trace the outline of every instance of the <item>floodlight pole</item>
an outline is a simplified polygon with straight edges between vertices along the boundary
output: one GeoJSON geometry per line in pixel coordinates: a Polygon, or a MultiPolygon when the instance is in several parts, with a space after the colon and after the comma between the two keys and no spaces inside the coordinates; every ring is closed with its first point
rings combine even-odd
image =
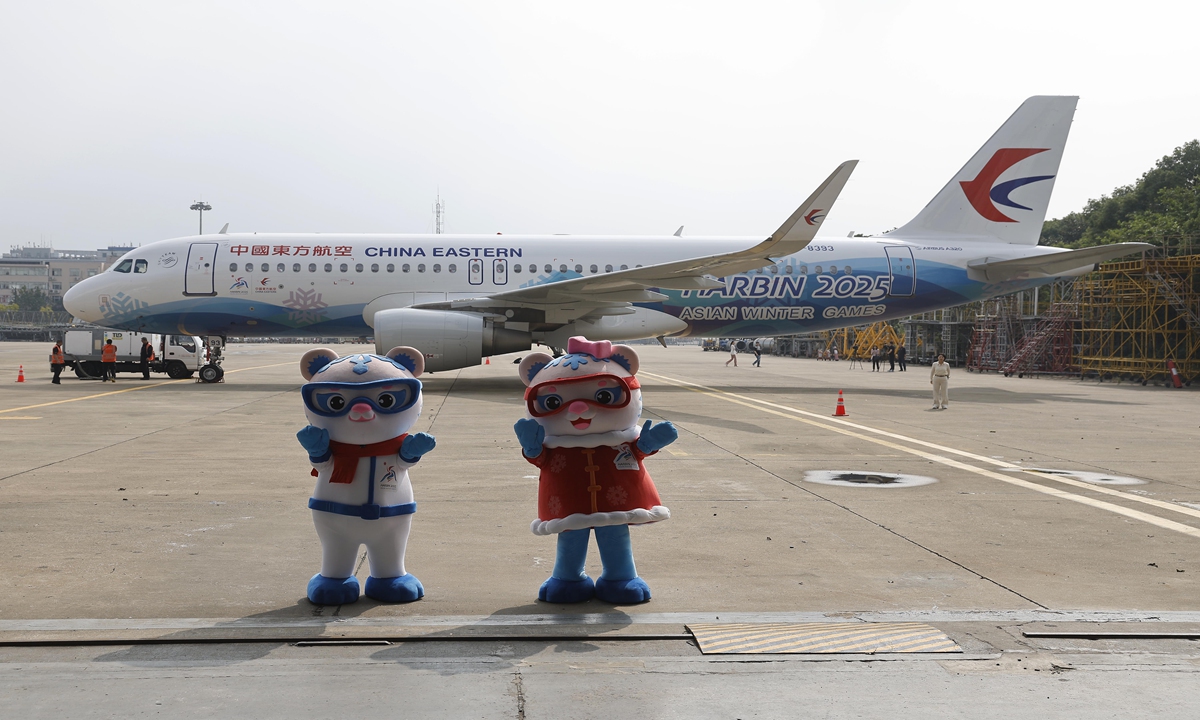
{"type": "Polygon", "coordinates": [[[191,206],[190,209],[199,211],[199,234],[203,234],[203,212],[212,209],[210,205],[202,201],[198,201],[191,206]]]}

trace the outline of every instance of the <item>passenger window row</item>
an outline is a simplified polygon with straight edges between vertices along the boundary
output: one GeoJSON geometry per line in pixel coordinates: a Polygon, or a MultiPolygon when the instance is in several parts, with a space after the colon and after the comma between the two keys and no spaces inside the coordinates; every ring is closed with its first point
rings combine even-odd
{"type": "MultiPolygon", "coordinates": [[[[149,269],[149,263],[144,260],[121,260],[120,264],[112,269],[116,272],[144,272],[149,269]]],[[[809,265],[784,265],[784,275],[791,275],[795,272],[800,275],[809,275],[809,265]]],[[[308,272],[317,272],[318,268],[328,272],[334,271],[334,263],[308,263],[308,272]]],[[[779,275],[779,265],[768,265],[751,272],[758,275],[768,274],[779,275]]],[[[558,265],[558,272],[565,272],[571,269],[583,275],[583,265],[576,263],[573,269],[564,263],[558,265]]],[[[555,270],[553,265],[547,263],[542,266],[542,272],[549,276],[555,270]]],[[[287,272],[288,268],[287,263],[279,263],[275,265],[275,272],[287,272]]],[[[265,263],[258,265],[259,272],[271,272],[271,263],[265,263]]],[[[339,263],[337,267],[338,272],[350,272],[349,263],[339,263]]],[[[354,266],[354,272],[366,272],[366,265],[357,262],[354,266]]],[[[292,263],[292,272],[301,272],[305,266],[299,263],[292,263]]],[[[412,265],[405,263],[400,266],[400,272],[412,272],[412,265]]],[[[444,268],[449,272],[458,272],[458,266],[453,262],[444,268]]],[[[538,272],[538,265],[530,263],[528,267],[530,276],[538,272]]],[[[396,265],[389,263],[384,266],[385,272],[396,272],[396,265]]],[[[521,263],[513,263],[512,271],[521,272],[524,267],[521,263]]],[[[239,263],[229,263],[229,272],[238,272],[239,263]]],[[[442,272],[442,263],[433,263],[432,272],[442,272]]],[[[593,264],[587,270],[593,274],[600,271],[600,266],[593,264]]],[[[426,267],[424,262],[416,265],[416,271],[425,273],[426,267]]],[[[829,265],[829,272],[834,275],[838,274],[839,268],[835,265],[829,265]]],[[[254,272],[254,263],[246,263],[245,268],[246,272],[254,272]]],[[[380,268],[379,263],[371,263],[371,272],[379,272],[380,268]]],[[[853,275],[853,270],[849,264],[844,267],[845,275],[853,275]]],[[[604,272],[613,272],[613,265],[604,265],[604,272]]],[[[814,270],[819,274],[824,271],[821,265],[815,265],[814,270]]],[[[629,265],[620,265],[620,270],[629,270],[629,265]]]]}
{"type": "MultiPolygon", "coordinates": [[[[306,268],[309,273],[317,273],[319,268],[328,273],[334,272],[334,263],[308,263],[306,268]]],[[[234,262],[229,265],[229,272],[239,272],[239,267],[243,267],[245,272],[255,272],[256,264],[247,262],[242,266],[234,262]]],[[[262,263],[257,266],[260,273],[271,273],[271,263],[262,263]]],[[[287,263],[277,263],[275,267],[275,273],[284,273],[288,271],[287,263]]],[[[292,263],[290,272],[301,273],[305,268],[301,263],[292,263]]],[[[336,266],[340,273],[350,273],[350,264],[341,263],[336,266]]],[[[406,262],[399,267],[402,273],[412,272],[412,266],[406,262]]],[[[362,263],[354,264],[354,272],[362,273],[367,269],[362,263]]],[[[457,273],[457,264],[450,263],[445,268],[448,273],[457,273]]],[[[377,273],[382,269],[378,263],[372,263],[369,267],[370,272],[377,273]]],[[[544,273],[549,274],[555,271],[555,267],[548,263],[543,266],[544,273]]],[[[439,273],[444,269],[438,262],[431,265],[432,272],[439,273]]],[[[538,265],[529,263],[527,272],[534,274],[538,272],[538,265]]],[[[517,263],[511,266],[514,273],[521,273],[524,265],[517,263]]],[[[416,273],[426,273],[426,264],[416,264],[416,273]]],[[[387,273],[393,273],[396,269],[395,264],[389,263],[384,268],[387,273]]],[[[557,268],[560,273],[567,273],[569,266],[561,263],[557,268]]],[[[575,264],[573,268],[574,272],[583,274],[583,264],[575,264]]],[[[599,272],[599,265],[591,264],[588,271],[594,274],[599,272]]],[[[604,273],[614,272],[614,266],[609,264],[604,266],[604,273]]],[[[128,261],[115,269],[119,272],[129,272],[128,267],[121,269],[128,261]]],[[[621,264],[619,270],[629,270],[629,265],[621,264]]],[[[145,261],[138,261],[144,267],[145,261]]],[[[143,268],[136,272],[146,272],[143,268]]]]}

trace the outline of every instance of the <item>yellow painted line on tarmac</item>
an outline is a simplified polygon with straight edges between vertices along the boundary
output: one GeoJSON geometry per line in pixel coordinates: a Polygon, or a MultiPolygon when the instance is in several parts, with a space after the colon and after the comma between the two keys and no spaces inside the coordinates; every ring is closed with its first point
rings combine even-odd
{"type": "MultiPolygon", "coordinates": [[[[867,435],[831,423],[852,427],[923,446],[932,447],[951,453],[983,460],[980,456],[857,424],[825,418],[817,414],[653,373],[642,371],[640,375],[654,378],[685,389],[771,414],[886,447],[1022,488],[1111,512],[1200,539],[1200,528],[1195,527],[1101,500],[1079,495],[977,467],[940,455],[867,435]],[[820,422],[801,416],[820,417],[820,422]]],[[[1080,486],[1086,490],[1121,496],[1123,500],[1137,501],[1190,515],[1197,515],[1197,510],[1140,497],[1073,480],[1064,484],[1080,486]]],[[[1045,479],[1061,482],[1072,479],[1026,470],[1029,473],[1045,479]]],[[[1008,467],[1020,467],[986,458],[990,462],[1008,467]]]]}
{"type": "Polygon", "coordinates": [[[0,421],[9,420],[38,420],[43,419],[39,416],[9,416],[7,417],[0,417],[0,421]]]}
{"type": "MultiPolygon", "coordinates": [[[[0,414],[51,406],[109,396],[180,383],[195,383],[196,379],[190,378],[165,381],[117,390],[93,394],[72,398],[31,405],[0,410],[0,414]]],[[[226,375],[240,372],[296,364],[292,362],[286,362],[267,365],[242,368],[226,371],[226,375]]]]}

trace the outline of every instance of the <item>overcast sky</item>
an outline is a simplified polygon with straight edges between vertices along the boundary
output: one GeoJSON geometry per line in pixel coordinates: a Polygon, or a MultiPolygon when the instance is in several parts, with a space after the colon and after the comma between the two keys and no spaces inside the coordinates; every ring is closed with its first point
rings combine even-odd
{"type": "Polygon", "coordinates": [[[404,2],[7,2],[0,22],[0,248],[45,240],[64,250],[147,242],[196,233],[195,200],[211,202],[205,232],[229,222],[233,231],[430,232],[437,189],[447,204],[447,231],[470,233],[660,233],[764,235],[772,232],[840,161],[856,157],[862,161],[824,227],[829,234],[884,231],[909,220],[1028,95],[1081,95],[1048,217],[1058,217],[1136,178],[1172,149],[1200,135],[1200,101],[1194,40],[1200,2],[873,2],[404,2]]]}

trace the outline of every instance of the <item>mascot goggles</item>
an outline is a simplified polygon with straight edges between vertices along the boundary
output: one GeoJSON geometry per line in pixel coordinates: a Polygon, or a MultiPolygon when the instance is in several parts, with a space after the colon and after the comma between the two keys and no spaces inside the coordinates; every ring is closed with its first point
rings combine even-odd
{"type": "Polygon", "coordinates": [[[366,403],[378,414],[395,414],[411,408],[420,397],[421,384],[419,380],[408,378],[390,378],[366,383],[318,382],[305,383],[301,389],[303,400],[307,408],[316,414],[326,417],[340,417],[346,415],[356,403],[366,403]],[[367,395],[361,393],[378,388],[380,392],[367,395]]]}
{"type": "Polygon", "coordinates": [[[529,414],[533,417],[545,417],[564,411],[572,402],[581,401],[592,407],[611,409],[623,408],[629,404],[633,390],[640,389],[640,384],[636,377],[623,377],[605,372],[549,381],[526,388],[525,397],[529,414]],[[601,385],[597,380],[607,381],[601,385]]]}

